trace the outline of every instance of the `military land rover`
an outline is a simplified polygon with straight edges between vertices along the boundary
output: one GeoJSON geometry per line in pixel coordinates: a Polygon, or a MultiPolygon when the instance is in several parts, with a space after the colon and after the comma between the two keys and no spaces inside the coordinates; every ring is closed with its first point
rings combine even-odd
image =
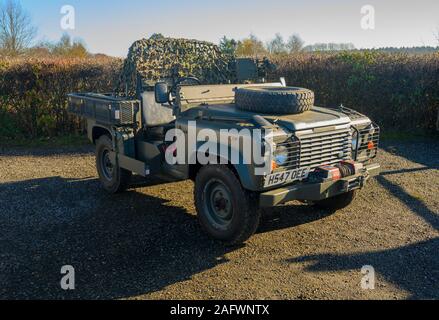
{"type": "Polygon", "coordinates": [[[249,59],[233,60],[233,82],[223,79],[215,83],[190,75],[175,74],[171,77],[156,77],[138,70],[131,79],[136,85],[131,94],[127,88],[125,94],[72,93],[68,96],[69,111],[86,119],[89,139],[96,145],[96,160],[97,170],[104,189],[111,193],[122,192],[128,188],[132,173],[143,177],[154,176],[177,180],[191,179],[195,182],[194,197],[198,218],[203,229],[212,237],[230,244],[243,243],[256,232],[260,218],[260,208],[277,206],[295,200],[334,210],[343,208],[352,203],[357,192],[365,186],[370,178],[379,174],[380,166],[372,161],[377,156],[380,128],[366,116],[346,107],[329,108],[314,106],[314,93],[310,90],[286,86],[284,79],[277,82],[266,82],[256,63],[249,59]],[[253,149],[251,154],[244,150],[250,145],[253,149]],[[226,139],[219,137],[222,132],[227,132],[226,139]]]}

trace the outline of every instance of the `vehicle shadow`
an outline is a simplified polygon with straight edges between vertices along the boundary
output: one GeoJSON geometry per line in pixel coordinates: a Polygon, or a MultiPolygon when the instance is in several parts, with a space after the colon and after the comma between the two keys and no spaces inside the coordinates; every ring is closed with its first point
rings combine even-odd
{"type": "Polygon", "coordinates": [[[232,249],[209,239],[202,233],[195,218],[182,208],[169,205],[166,200],[133,191],[115,196],[105,195],[96,179],[72,180],[57,177],[4,184],[0,185],[0,199],[2,210],[0,221],[1,260],[0,265],[0,299],[104,299],[125,298],[154,292],[175,283],[190,279],[193,275],[228,261],[222,257],[232,249]],[[71,291],[63,291],[60,286],[61,268],[64,264],[75,267],[76,289],[71,291]]]}
{"type": "MultiPolygon", "coordinates": [[[[168,286],[188,280],[196,274],[227,262],[226,254],[241,247],[228,247],[210,239],[200,230],[196,217],[184,208],[171,205],[167,200],[140,192],[130,191],[123,194],[112,196],[102,191],[99,181],[93,177],[85,179],[65,179],[58,176],[10,183],[0,184],[0,205],[2,209],[0,217],[0,299],[113,299],[133,297],[159,291],[168,286]],[[60,287],[61,267],[71,265],[75,270],[75,290],[65,291],[60,287]]],[[[298,213],[284,216],[276,223],[262,223],[261,232],[290,227],[310,222],[313,218],[311,210],[299,206],[298,213]]],[[[158,181],[153,180],[143,185],[156,185],[158,181]]],[[[314,219],[320,219],[323,215],[318,215],[314,219]]]]}
{"type": "Polygon", "coordinates": [[[324,219],[336,213],[335,211],[321,209],[311,205],[298,203],[299,202],[292,202],[280,207],[266,208],[262,209],[262,216],[260,225],[257,232],[259,234],[296,227],[324,219]]]}
{"type": "MultiPolygon", "coordinates": [[[[404,158],[408,160],[425,166],[425,169],[439,169],[439,141],[434,139],[427,139],[429,140],[412,142],[408,141],[386,141],[381,144],[380,148],[390,153],[404,158]]],[[[402,168],[400,173],[403,173],[411,169],[402,168]]],[[[412,169],[413,171],[422,170],[422,168],[417,169],[412,169]]]]}
{"type": "MultiPolygon", "coordinates": [[[[316,272],[329,271],[333,272],[343,270],[357,270],[360,272],[361,268],[366,265],[372,265],[378,273],[388,281],[405,290],[411,294],[411,299],[439,299],[439,293],[439,255],[437,254],[439,249],[439,238],[434,238],[429,240],[393,249],[379,251],[354,254],[345,254],[341,255],[329,254],[312,255],[289,259],[288,262],[293,263],[310,263],[305,270],[316,272]]],[[[412,213],[421,218],[434,229],[439,231],[439,211],[435,212],[425,205],[423,201],[409,194],[400,186],[390,181],[385,175],[394,174],[391,172],[377,178],[378,183],[408,207],[412,213]]]]}
{"type": "Polygon", "coordinates": [[[430,240],[394,249],[354,254],[345,254],[341,255],[331,254],[326,254],[312,255],[289,259],[288,262],[293,263],[307,263],[306,271],[315,272],[333,272],[351,270],[358,270],[359,278],[359,285],[361,276],[360,272],[363,266],[370,265],[374,267],[375,271],[387,281],[392,283],[401,289],[410,293],[410,299],[439,299],[439,284],[437,280],[439,276],[439,257],[437,254],[439,246],[439,238],[430,240]]]}

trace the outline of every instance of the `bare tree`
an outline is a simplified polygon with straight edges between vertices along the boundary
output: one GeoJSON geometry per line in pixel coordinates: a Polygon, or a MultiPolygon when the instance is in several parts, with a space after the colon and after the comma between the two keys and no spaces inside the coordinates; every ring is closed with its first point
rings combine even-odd
{"type": "Polygon", "coordinates": [[[268,51],[272,54],[279,54],[286,53],[287,51],[287,47],[280,33],[276,33],[274,38],[270,41],[267,43],[267,47],[268,51]]]}
{"type": "Polygon", "coordinates": [[[293,34],[288,40],[287,45],[288,48],[290,53],[294,53],[302,51],[304,46],[304,42],[301,37],[297,34],[293,34]]]}
{"type": "Polygon", "coordinates": [[[0,8],[0,47],[7,55],[16,55],[20,53],[25,49],[29,47],[36,35],[36,28],[32,25],[30,17],[17,0],[7,0],[0,8]]]}

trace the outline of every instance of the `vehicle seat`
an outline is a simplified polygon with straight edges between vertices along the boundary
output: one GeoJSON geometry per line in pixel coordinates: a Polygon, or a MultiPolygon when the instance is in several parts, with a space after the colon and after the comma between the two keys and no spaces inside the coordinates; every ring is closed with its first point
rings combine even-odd
{"type": "Polygon", "coordinates": [[[142,108],[143,120],[146,127],[156,127],[165,125],[170,123],[175,120],[172,109],[157,103],[155,100],[155,93],[147,91],[142,94],[142,108]]]}

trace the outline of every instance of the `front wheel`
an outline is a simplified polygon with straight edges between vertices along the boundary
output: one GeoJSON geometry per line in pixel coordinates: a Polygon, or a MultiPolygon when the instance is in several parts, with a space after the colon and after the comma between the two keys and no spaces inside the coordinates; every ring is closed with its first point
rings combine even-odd
{"type": "Polygon", "coordinates": [[[355,199],[357,194],[356,190],[341,194],[337,196],[323,200],[315,202],[316,206],[321,208],[333,210],[340,210],[349,206],[355,199]]]}
{"type": "Polygon", "coordinates": [[[106,191],[113,194],[122,192],[126,190],[128,186],[132,174],[130,171],[120,168],[118,164],[111,158],[111,152],[113,151],[113,147],[111,139],[108,136],[104,135],[97,140],[96,147],[96,165],[99,177],[101,182],[103,186],[106,191]]]}
{"type": "Polygon", "coordinates": [[[224,242],[229,245],[234,245],[242,243],[249,239],[256,231],[258,227],[260,218],[260,211],[258,208],[256,199],[254,199],[252,193],[244,189],[239,180],[234,173],[229,167],[222,165],[209,165],[202,168],[197,175],[195,185],[195,203],[199,221],[204,231],[213,238],[224,242]]]}

